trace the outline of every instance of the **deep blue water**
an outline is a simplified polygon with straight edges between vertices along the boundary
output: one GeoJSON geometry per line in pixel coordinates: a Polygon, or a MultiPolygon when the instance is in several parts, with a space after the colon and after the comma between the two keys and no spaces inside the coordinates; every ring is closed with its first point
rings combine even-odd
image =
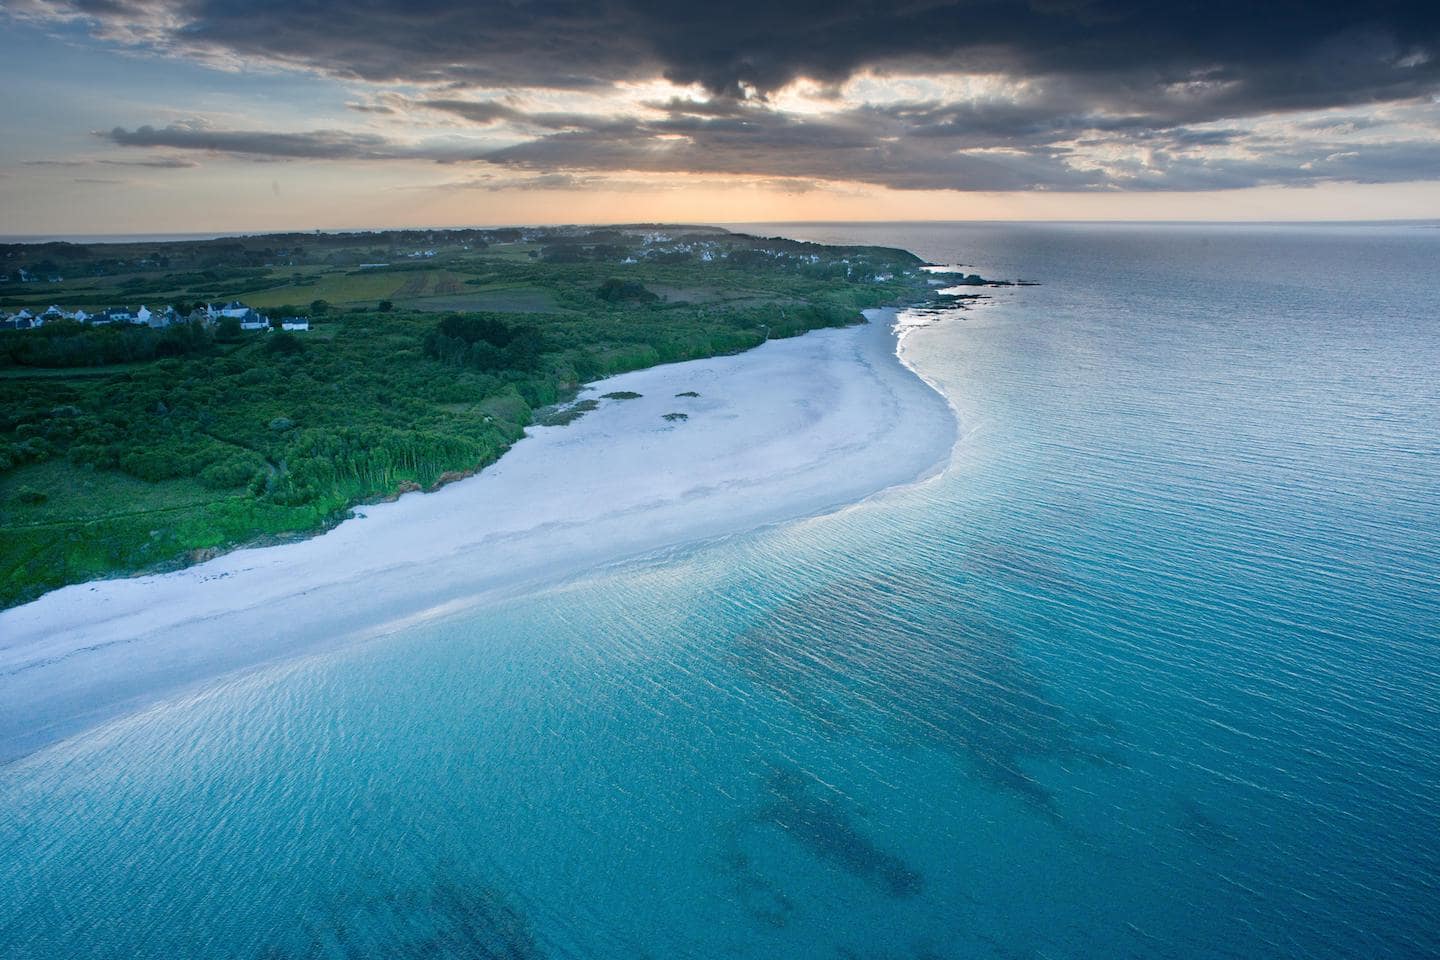
{"type": "Polygon", "coordinates": [[[1440,229],[1413,227],[901,225],[775,227],[768,233],[902,245],[928,258],[1042,282],[912,332],[907,354],[958,406],[965,436],[943,477],[834,514],[607,571],[547,594],[251,675],[81,737],[0,771],[0,957],[780,957],[815,958],[1424,957],[1440,951],[1440,229]]]}

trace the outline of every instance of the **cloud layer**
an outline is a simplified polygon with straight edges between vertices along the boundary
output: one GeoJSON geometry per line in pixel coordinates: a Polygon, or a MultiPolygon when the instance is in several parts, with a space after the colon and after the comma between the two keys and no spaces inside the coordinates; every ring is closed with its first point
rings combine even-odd
{"type": "Polygon", "coordinates": [[[1272,184],[1433,179],[1440,175],[1440,3],[1146,2],[1139,0],[1062,0],[877,3],[855,0],[687,5],[655,0],[460,2],[216,0],[22,0],[9,6],[12,16],[75,22],[108,41],[219,64],[270,64],[338,77],[358,87],[354,130],[215,129],[204,125],[117,127],[101,135],[115,145],[285,160],[468,160],[543,175],[655,172],[866,182],[899,189],[1017,190],[1204,189],[1272,184]],[[625,91],[664,79],[673,96],[639,103],[625,91]],[[440,142],[413,131],[436,123],[452,125],[456,134],[440,142]]]}
{"type": "Polygon", "coordinates": [[[1416,95],[1435,84],[1440,13],[1432,2],[1374,0],[1368,3],[1223,0],[1158,4],[1144,0],[1037,0],[1030,2],[904,0],[880,5],[869,0],[734,0],[725,4],[681,4],[663,0],[503,0],[499,2],[374,0],[359,5],[343,0],[24,0],[11,8],[31,16],[85,18],[104,36],[178,51],[284,62],[377,82],[459,82],[481,86],[583,87],[661,75],[679,84],[697,83],[716,93],[775,90],[800,77],[836,83],[865,68],[941,70],[1070,77],[1117,95],[1176,85],[1205,84],[1252,109],[1312,107],[1416,95]]]}

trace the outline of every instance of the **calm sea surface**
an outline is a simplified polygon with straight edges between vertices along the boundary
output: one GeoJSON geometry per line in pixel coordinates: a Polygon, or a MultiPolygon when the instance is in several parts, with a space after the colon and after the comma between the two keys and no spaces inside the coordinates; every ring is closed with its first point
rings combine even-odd
{"type": "Polygon", "coordinates": [[[1440,228],[896,225],[767,227],[806,239],[884,243],[991,275],[1040,281],[908,333],[906,354],[957,406],[965,434],[945,475],[839,513],[612,570],[549,593],[245,677],[81,737],[0,771],[0,958],[839,958],[1420,957],[1440,954],[1440,228]]]}

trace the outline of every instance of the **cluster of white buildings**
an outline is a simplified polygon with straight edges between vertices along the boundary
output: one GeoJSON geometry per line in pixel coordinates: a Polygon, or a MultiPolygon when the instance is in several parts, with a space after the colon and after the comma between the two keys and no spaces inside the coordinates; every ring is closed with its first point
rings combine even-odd
{"type": "MultiPolygon", "coordinates": [[[[643,236],[643,242],[649,249],[625,257],[618,262],[626,265],[635,264],[649,258],[674,253],[694,254],[700,262],[707,263],[730,258],[729,248],[723,244],[708,240],[672,242],[672,237],[663,233],[648,233],[643,236]]],[[[819,253],[807,254],[765,247],[755,247],[750,249],[774,260],[804,265],[818,266],[826,260],[819,253]]],[[[853,264],[848,257],[834,262],[842,266],[850,279],[881,283],[893,280],[895,276],[894,272],[886,271],[868,275],[865,263],[853,264]]]]}
{"type": "MultiPolygon", "coordinates": [[[[200,319],[208,325],[217,323],[223,318],[235,318],[240,320],[241,330],[268,330],[273,328],[270,318],[238,301],[232,301],[219,307],[208,304],[192,313],[192,318],[200,319]]],[[[309,318],[293,317],[284,317],[281,322],[281,328],[285,330],[309,330],[309,318]]]]}
{"type": "MultiPolygon", "coordinates": [[[[242,330],[268,330],[272,328],[270,318],[237,300],[223,305],[206,304],[184,315],[171,306],[152,311],[142,304],[137,310],[127,307],[108,308],[91,313],[81,309],[68,311],[54,305],[37,315],[26,309],[10,315],[0,310],[0,329],[21,330],[38,328],[50,323],[66,320],[93,326],[121,324],[161,329],[175,324],[199,321],[208,326],[216,324],[223,318],[238,318],[242,330]]],[[[309,330],[309,318],[287,317],[282,319],[281,329],[295,331],[309,330]]]]}

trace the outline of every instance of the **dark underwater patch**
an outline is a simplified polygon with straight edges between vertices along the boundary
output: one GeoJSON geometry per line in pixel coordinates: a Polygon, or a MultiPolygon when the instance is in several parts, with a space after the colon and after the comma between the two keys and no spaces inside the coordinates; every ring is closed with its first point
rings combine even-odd
{"type": "Polygon", "coordinates": [[[724,856],[724,865],[734,878],[734,893],[736,900],[746,912],[761,925],[778,929],[786,926],[795,910],[794,901],[778,887],[763,876],[756,870],[748,855],[737,849],[724,856]]]}
{"type": "Polygon", "coordinates": [[[365,903],[335,905],[328,919],[311,923],[302,935],[307,942],[300,950],[271,945],[257,954],[257,960],[318,960],[339,957],[356,960],[375,957],[417,960],[542,960],[546,955],[533,936],[530,922],[497,890],[487,886],[469,887],[457,881],[441,880],[425,891],[395,891],[365,903]]]}
{"type": "Polygon", "coordinates": [[[757,820],[776,827],[815,857],[877,886],[892,897],[909,897],[920,893],[923,884],[921,875],[900,858],[884,850],[863,833],[843,808],[840,798],[825,794],[814,777],[792,769],[775,768],[767,779],[767,801],[757,815],[757,820]]]}
{"type": "MultiPolygon", "coordinates": [[[[1105,725],[1073,713],[1057,700],[1043,677],[1042,665],[1025,655],[1012,632],[993,620],[984,607],[986,584],[930,571],[892,570],[838,580],[782,605],[740,637],[733,651],[737,669],[752,681],[827,728],[853,735],[893,737],[899,746],[930,744],[961,756],[979,779],[1019,798],[1053,821],[1062,814],[1050,789],[1031,771],[1034,765],[1051,761],[1111,762],[1111,757],[1094,742],[1105,725]]],[[[1042,563],[1026,563],[1010,552],[985,557],[982,563],[999,560],[1012,571],[1044,572],[1050,584],[1062,579],[1042,563]]]]}

